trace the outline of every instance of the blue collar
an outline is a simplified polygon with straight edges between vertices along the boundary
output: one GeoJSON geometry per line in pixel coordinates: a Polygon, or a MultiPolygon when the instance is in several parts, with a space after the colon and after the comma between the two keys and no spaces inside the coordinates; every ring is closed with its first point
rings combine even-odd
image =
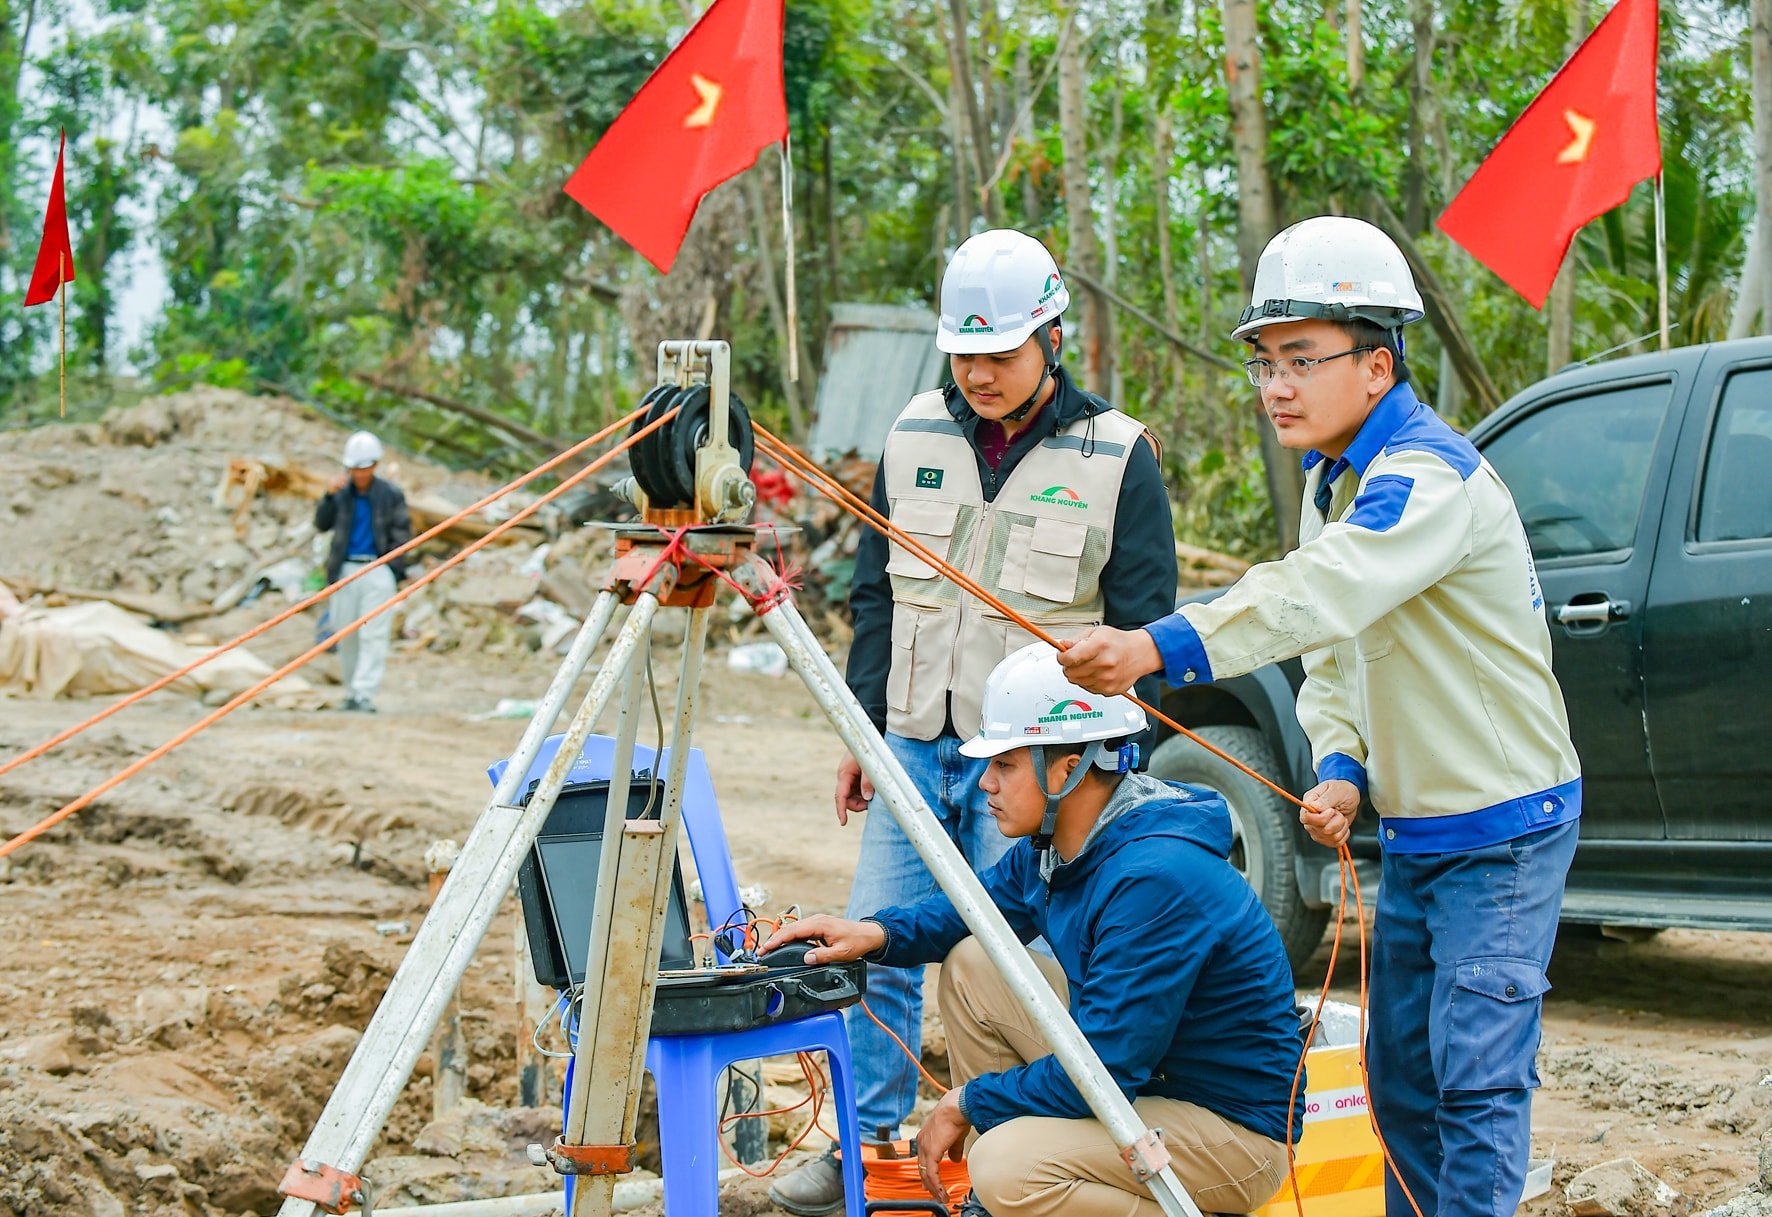
{"type": "MultiPolygon", "coordinates": [[[[1320,485],[1330,486],[1343,470],[1352,467],[1362,477],[1368,466],[1385,448],[1393,437],[1417,411],[1424,408],[1408,384],[1396,384],[1375,404],[1344,454],[1332,464],[1320,485]]],[[[1319,451],[1311,450],[1303,457],[1302,468],[1307,471],[1329,458],[1319,451]]]]}

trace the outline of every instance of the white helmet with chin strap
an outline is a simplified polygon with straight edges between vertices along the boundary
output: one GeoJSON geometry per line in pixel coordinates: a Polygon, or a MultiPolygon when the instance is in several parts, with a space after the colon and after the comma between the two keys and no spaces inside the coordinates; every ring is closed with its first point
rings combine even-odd
{"type": "Polygon", "coordinates": [[[1404,255],[1392,239],[1376,226],[1351,217],[1319,216],[1296,223],[1275,236],[1264,249],[1255,273],[1250,306],[1244,310],[1231,338],[1253,341],[1256,333],[1266,326],[1309,319],[1336,321],[1365,320],[1382,327],[1394,338],[1399,355],[1402,350],[1402,327],[1424,317],[1423,303],[1404,255]]]}
{"type": "Polygon", "coordinates": [[[1031,336],[1040,344],[1046,366],[1032,396],[1007,418],[1018,422],[1033,407],[1059,363],[1051,336],[1051,326],[1069,305],[1070,295],[1051,254],[1039,240],[1014,229],[996,229],[977,234],[963,243],[950,260],[941,284],[937,347],[945,353],[961,355],[1000,354],[1019,349],[1031,336]]]}
{"type": "Polygon", "coordinates": [[[1126,696],[1103,697],[1087,693],[1069,680],[1058,662],[1056,649],[1043,642],[1034,642],[1002,659],[987,679],[982,701],[980,733],[960,746],[963,755],[986,759],[1017,748],[1029,748],[1033,765],[1046,797],[1045,813],[1033,843],[1036,849],[1049,848],[1056,826],[1059,803],[1078,786],[1092,765],[1113,773],[1126,773],[1138,763],[1138,746],[1127,742],[1110,751],[1104,743],[1141,733],[1149,723],[1143,710],[1126,696]],[[1046,744],[1087,744],[1082,759],[1058,791],[1045,788],[1047,769],[1046,744]]]}

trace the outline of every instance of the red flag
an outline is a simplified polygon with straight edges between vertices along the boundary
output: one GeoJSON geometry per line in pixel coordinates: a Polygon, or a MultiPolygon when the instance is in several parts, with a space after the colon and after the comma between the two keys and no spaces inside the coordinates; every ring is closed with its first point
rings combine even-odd
{"type": "Polygon", "coordinates": [[[38,256],[23,305],[29,307],[50,301],[63,283],[75,280],[73,256],[66,216],[64,187],[63,158],[65,154],[65,130],[62,136],[44,223],[44,228],[38,256]]]}
{"type": "Polygon", "coordinates": [[[1625,201],[1635,184],[1660,172],[1662,162],[1656,110],[1658,0],[1621,0],[1523,113],[1437,221],[1440,228],[1538,308],[1542,307],[1575,233],[1584,224],[1625,201]]]}
{"type": "Polygon", "coordinates": [[[752,165],[763,148],[786,139],[788,130],[783,74],[784,0],[716,0],[620,113],[565,185],[566,193],[605,222],[663,273],[670,270],[702,195],[752,165]]]}

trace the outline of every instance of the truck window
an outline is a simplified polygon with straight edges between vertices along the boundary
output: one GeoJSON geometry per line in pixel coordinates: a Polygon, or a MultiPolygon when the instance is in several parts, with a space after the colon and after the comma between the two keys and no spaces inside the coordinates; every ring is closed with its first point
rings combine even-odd
{"type": "Polygon", "coordinates": [[[1726,380],[1706,456],[1697,523],[1697,538],[1700,542],[1772,538],[1772,367],[1735,372],[1726,380]]]}
{"type": "Polygon", "coordinates": [[[1482,451],[1508,487],[1521,514],[1534,557],[1541,560],[1626,551],[1632,547],[1655,446],[1672,397],[1672,383],[1660,382],[1598,391],[1558,401],[1523,418],[1488,441],[1482,451]]]}

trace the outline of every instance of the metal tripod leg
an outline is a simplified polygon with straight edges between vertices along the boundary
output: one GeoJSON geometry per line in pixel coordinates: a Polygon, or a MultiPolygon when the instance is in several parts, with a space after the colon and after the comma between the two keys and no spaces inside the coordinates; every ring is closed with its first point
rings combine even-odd
{"type": "MultiPolygon", "coordinates": [[[[894,756],[789,599],[765,610],[761,618],[875,787],[878,794],[993,963],[1038,1026],[1071,1080],[1124,1154],[1134,1175],[1148,1186],[1167,1217],[1201,1217],[1201,1212],[1170,1169],[1160,1136],[1146,1129],[1062,1004],[1044,980],[967,863],[939,825],[899,761],[894,756]]],[[[759,592],[753,567],[739,576],[759,592]]]]}
{"type": "MultiPolygon", "coordinates": [[[[515,878],[516,871],[615,686],[615,672],[629,665],[639,636],[630,615],[571,724],[568,735],[526,808],[515,804],[516,794],[561,708],[614,613],[619,598],[604,591],[580,631],[479,819],[304,1146],[300,1160],[319,1169],[355,1174],[386,1121],[466,967],[515,878]]],[[[279,1208],[279,1217],[314,1217],[319,1207],[314,1201],[291,1196],[279,1208]]]]}
{"type": "MultiPolygon", "coordinates": [[[[706,609],[697,609],[686,639],[669,763],[658,820],[626,819],[625,770],[630,768],[643,675],[637,668],[631,675],[618,726],[612,782],[586,970],[586,980],[564,1133],[550,1155],[557,1168],[581,1160],[620,1160],[633,1143],[658,964],[693,723],[693,709],[707,629],[706,609]]],[[[614,1175],[600,1172],[577,1176],[570,1217],[606,1217],[612,1211],[614,1175]]]]}

